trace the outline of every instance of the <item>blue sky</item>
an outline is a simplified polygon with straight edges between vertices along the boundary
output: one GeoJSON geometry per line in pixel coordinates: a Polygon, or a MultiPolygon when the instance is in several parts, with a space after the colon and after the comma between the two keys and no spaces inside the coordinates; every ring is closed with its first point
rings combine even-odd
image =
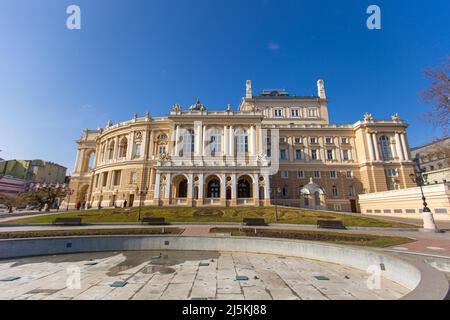
{"type": "Polygon", "coordinates": [[[250,78],[257,93],[265,88],[283,88],[294,94],[303,95],[316,94],[316,79],[324,79],[329,100],[330,121],[334,123],[353,123],[361,119],[365,111],[369,111],[377,118],[389,118],[395,111],[411,125],[408,131],[411,146],[424,143],[441,133],[416,119],[431,106],[421,103],[417,92],[428,85],[421,72],[426,66],[439,64],[450,51],[449,13],[450,2],[446,0],[418,1],[397,0],[381,1],[345,0],[341,1],[259,0],[146,0],[123,1],[91,0],[0,0],[0,157],[25,159],[40,158],[60,163],[73,170],[76,152],[75,141],[84,129],[104,126],[110,118],[114,123],[130,119],[135,111],[142,115],[148,110],[154,116],[167,114],[172,104],[179,103],[185,107],[200,99],[208,108],[225,108],[229,102],[235,109],[245,92],[245,80],[250,78]],[[382,30],[366,29],[366,8],[371,4],[379,4],[382,14],[382,30]],[[66,29],[66,7],[71,4],[79,5],[82,13],[82,30],[66,29]]]}

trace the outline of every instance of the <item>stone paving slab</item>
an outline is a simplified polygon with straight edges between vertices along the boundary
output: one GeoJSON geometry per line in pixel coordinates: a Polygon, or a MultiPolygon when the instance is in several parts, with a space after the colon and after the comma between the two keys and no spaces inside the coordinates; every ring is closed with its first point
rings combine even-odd
{"type": "Polygon", "coordinates": [[[11,282],[0,282],[0,299],[54,300],[65,299],[85,300],[104,299],[110,300],[145,299],[175,300],[207,297],[209,299],[265,300],[270,299],[284,300],[317,299],[343,300],[352,299],[397,299],[408,293],[408,289],[382,278],[380,290],[370,290],[366,284],[368,274],[362,271],[339,265],[299,258],[262,254],[219,252],[195,252],[169,251],[163,252],[160,259],[152,260],[151,256],[161,253],[152,251],[130,251],[128,252],[114,252],[90,253],[26,258],[14,260],[0,260],[0,278],[15,276],[22,278],[11,282]],[[69,268],[79,267],[81,281],[79,289],[71,289],[66,286],[69,268]],[[111,288],[112,282],[120,280],[129,282],[122,288],[111,288]],[[247,276],[248,280],[236,281],[236,275],[247,276]],[[319,280],[314,277],[320,275],[330,280],[319,280]],[[200,262],[208,262],[210,266],[200,266],[200,262]],[[96,262],[96,265],[85,265],[89,262],[96,262]]]}

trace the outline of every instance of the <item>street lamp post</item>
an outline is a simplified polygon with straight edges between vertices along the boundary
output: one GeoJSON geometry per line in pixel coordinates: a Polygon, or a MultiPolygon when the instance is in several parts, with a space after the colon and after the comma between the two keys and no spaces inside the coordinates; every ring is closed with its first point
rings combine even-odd
{"type": "Polygon", "coordinates": [[[431,211],[426,201],[426,198],[423,191],[424,180],[423,175],[422,176],[423,171],[420,166],[420,164],[417,164],[417,170],[414,169],[414,173],[410,173],[410,178],[419,186],[421,193],[423,204],[422,214],[423,222],[423,230],[426,231],[435,232],[439,232],[439,231],[436,225],[431,211]]]}
{"type": "Polygon", "coordinates": [[[69,210],[70,198],[74,191],[73,189],[69,189],[68,192],[68,198],[66,210],[67,211],[69,210]]]}
{"type": "Polygon", "coordinates": [[[139,203],[138,218],[138,222],[140,221],[142,205],[142,196],[147,193],[148,190],[146,186],[143,190],[138,189],[140,188],[138,187],[136,187],[136,193],[138,194],[139,198],[139,203]]]}
{"type": "Polygon", "coordinates": [[[274,195],[275,209],[275,215],[274,217],[275,223],[278,223],[278,193],[280,192],[280,188],[277,186],[274,188],[272,188],[272,191],[274,195]]]}

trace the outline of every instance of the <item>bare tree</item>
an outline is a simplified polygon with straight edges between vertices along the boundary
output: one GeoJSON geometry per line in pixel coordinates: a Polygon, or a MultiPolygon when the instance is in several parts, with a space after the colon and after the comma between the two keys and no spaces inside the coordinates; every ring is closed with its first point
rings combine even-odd
{"type": "Polygon", "coordinates": [[[39,204],[41,208],[47,205],[47,211],[49,211],[52,205],[55,204],[57,199],[61,199],[67,196],[67,190],[65,187],[47,186],[46,187],[42,187],[33,191],[25,193],[23,197],[27,199],[29,203],[30,202],[35,202],[39,204]]]}
{"type": "Polygon", "coordinates": [[[23,206],[21,205],[26,205],[27,201],[26,197],[25,197],[24,193],[22,193],[16,196],[12,196],[4,193],[0,193],[0,203],[4,204],[8,209],[8,212],[11,213],[13,212],[13,208],[16,207],[23,206]]]}
{"type": "Polygon", "coordinates": [[[431,103],[433,106],[432,110],[425,113],[421,118],[431,124],[442,129],[445,136],[447,136],[449,132],[450,97],[450,80],[448,75],[450,68],[450,56],[446,58],[445,57],[443,65],[435,67],[429,67],[425,69],[423,73],[425,77],[431,81],[431,85],[420,93],[422,100],[427,103],[431,103]]]}

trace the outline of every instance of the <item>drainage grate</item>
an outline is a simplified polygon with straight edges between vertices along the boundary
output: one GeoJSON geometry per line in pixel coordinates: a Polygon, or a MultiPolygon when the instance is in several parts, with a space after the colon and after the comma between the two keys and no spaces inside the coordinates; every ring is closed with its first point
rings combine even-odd
{"type": "Polygon", "coordinates": [[[208,298],[206,297],[191,297],[191,300],[208,300],[208,298]]]}
{"type": "Polygon", "coordinates": [[[0,281],[4,282],[8,282],[15,281],[21,278],[19,277],[11,276],[9,277],[5,277],[7,278],[0,279],[0,281]]]}
{"type": "Polygon", "coordinates": [[[162,258],[161,257],[161,255],[157,255],[159,256],[152,256],[151,259],[154,260],[162,258]]]}
{"type": "Polygon", "coordinates": [[[320,275],[321,276],[314,276],[317,280],[326,281],[330,280],[328,277],[320,275]]]}
{"type": "Polygon", "coordinates": [[[250,279],[246,276],[243,276],[237,275],[236,278],[237,281],[246,281],[250,279]]]}
{"type": "Polygon", "coordinates": [[[129,283],[125,281],[117,281],[113,282],[110,286],[113,287],[117,287],[116,288],[127,286],[126,285],[129,283]]]}
{"type": "Polygon", "coordinates": [[[199,265],[201,267],[205,267],[211,265],[209,263],[205,262],[200,262],[199,265]]]}
{"type": "Polygon", "coordinates": [[[87,266],[91,266],[96,265],[99,263],[95,262],[89,262],[84,264],[87,266]]]}

